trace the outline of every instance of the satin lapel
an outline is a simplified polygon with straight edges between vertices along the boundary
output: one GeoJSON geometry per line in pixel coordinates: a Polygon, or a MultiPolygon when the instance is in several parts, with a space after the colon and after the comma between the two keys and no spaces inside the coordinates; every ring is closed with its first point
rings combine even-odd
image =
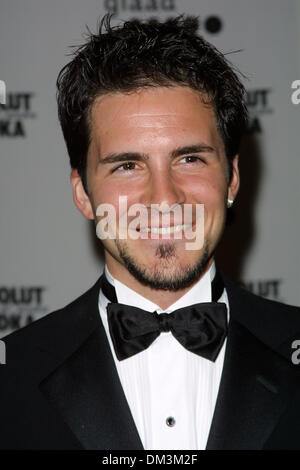
{"type": "MultiPolygon", "coordinates": [[[[95,319],[93,326],[90,330],[88,335],[83,338],[76,350],[57,366],[57,356],[55,360],[56,368],[40,383],[40,389],[43,395],[59,414],[85,449],[105,449],[109,450],[118,449],[122,450],[143,448],[121,385],[108,342],[98,311],[98,294],[100,285],[98,282],[84,307],[89,313],[82,315],[83,323],[76,321],[76,329],[78,334],[78,329],[87,330],[84,321],[85,317],[93,315],[95,319]]],[[[72,325],[70,325],[70,335],[72,335],[72,325]]]]}
{"type": "MultiPolygon", "coordinates": [[[[244,311],[242,316],[236,309],[241,307],[232,296],[233,292],[228,288],[231,317],[229,328],[223,369],[219,392],[207,445],[207,450],[222,449],[244,450],[249,449],[263,449],[265,443],[271,434],[283,411],[295,386],[299,386],[299,373],[293,367],[290,362],[283,358],[262,342],[242,324],[244,315],[249,315],[257,319],[258,312],[250,311],[247,302],[243,307],[244,311]]],[[[265,327],[262,323],[259,327],[265,327]]]]}
{"type": "Polygon", "coordinates": [[[229,329],[224,365],[220,387],[210,433],[206,449],[261,449],[273,428],[283,408],[283,403],[281,395],[278,391],[276,382],[268,380],[269,370],[268,361],[261,345],[257,343],[255,339],[236,322],[232,322],[229,329]],[[268,369],[268,375],[264,372],[268,369]]]}

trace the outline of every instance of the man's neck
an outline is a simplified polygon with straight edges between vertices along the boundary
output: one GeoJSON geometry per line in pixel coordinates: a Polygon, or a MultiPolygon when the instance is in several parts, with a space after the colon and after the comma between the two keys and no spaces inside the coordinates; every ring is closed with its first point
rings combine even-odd
{"type": "Polygon", "coordinates": [[[174,291],[168,290],[156,289],[146,286],[138,281],[134,276],[130,274],[126,267],[121,265],[116,268],[114,263],[110,263],[107,259],[107,267],[109,271],[113,278],[117,280],[147,299],[154,303],[164,310],[174,303],[190,290],[207,272],[210,268],[213,262],[213,259],[211,259],[199,277],[190,285],[186,288],[174,291]]]}

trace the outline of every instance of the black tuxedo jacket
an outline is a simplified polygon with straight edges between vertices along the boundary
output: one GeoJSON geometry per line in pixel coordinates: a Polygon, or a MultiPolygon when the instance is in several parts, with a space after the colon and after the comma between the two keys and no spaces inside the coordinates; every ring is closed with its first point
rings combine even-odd
{"type": "MultiPolygon", "coordinates": [[[[0,449],[91,449],[120,450],[143,449],[138,433],[122,388],[98,310],[98,298],[101,278],[91,289],[69,305],[5,337],[7,357],[5,365],[0,365],[0,449]]],[[[300,369],[292,363],[291,356],[294,351],[291,347],[293,341],[300,338],[300,309],[260,298],[243,290],[224,278],[230,305],[230,319],[224,364],[219,392],[206,449],[300,449],[300,369]]]]}

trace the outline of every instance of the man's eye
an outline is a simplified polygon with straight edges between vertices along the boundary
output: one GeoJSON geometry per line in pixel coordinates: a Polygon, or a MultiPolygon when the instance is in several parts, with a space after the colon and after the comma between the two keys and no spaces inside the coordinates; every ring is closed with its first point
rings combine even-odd
{"type": "Polygon", "coordinates": [[[136,167],[136,163],[134,162],[126,162],[113,169],[113,172],[118,171],[116,170],[127,171],[134,170],[136,167]]]}
{"type": "Polygon", "coordinates": [[[181,159],[186,161],[184,162],[186,163],[198,163],[203,162],[203,158],[202,160],[200,157],[193,155],[188,155],[190,156],[186,156],[181,159]]]}

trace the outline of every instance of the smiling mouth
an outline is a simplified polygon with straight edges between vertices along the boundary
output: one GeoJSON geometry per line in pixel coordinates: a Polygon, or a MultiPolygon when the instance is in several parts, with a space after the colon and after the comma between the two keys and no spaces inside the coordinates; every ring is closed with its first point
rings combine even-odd
{"type": "Polygon", "coordinates": [[[162,227],[146,227],[137,229],[138,231],[142,233],[161,234],[169,234],[178,233],[192,227],[192,224],[179,224],[181,225],[177,225],[162,227]]]}

